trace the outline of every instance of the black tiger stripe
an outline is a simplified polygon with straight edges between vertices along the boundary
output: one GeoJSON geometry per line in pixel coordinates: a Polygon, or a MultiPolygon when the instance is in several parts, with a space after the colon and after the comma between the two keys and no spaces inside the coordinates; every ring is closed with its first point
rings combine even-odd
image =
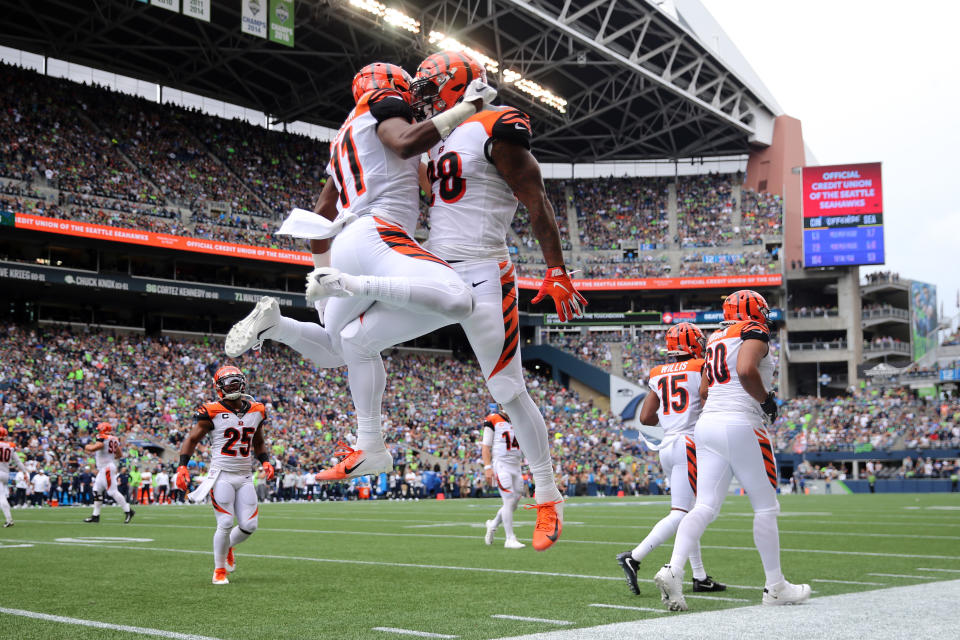
{"type": "Polygon", "coordinates": [[[469,85],[474,78],[474,73],[470,64],[471,60],[464,55],[458,51],[458,55],[464,64],[466,70],[467,76],[466,85],[469,85]]]}

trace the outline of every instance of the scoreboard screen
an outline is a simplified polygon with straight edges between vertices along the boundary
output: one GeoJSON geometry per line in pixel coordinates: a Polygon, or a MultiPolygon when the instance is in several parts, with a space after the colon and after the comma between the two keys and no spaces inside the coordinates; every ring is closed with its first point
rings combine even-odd
{"type": "Polygon", "coordinates": [[[881,163],[860,164],[807,167],[803,168],[803,233],[804,263],[806,267],[846,266],[880,264],[885,263],[884,246],[881,163]]]}

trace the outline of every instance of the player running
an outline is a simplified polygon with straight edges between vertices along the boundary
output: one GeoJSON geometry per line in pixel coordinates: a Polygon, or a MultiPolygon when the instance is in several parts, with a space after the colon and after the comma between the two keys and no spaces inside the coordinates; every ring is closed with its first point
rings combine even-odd
{"type": "Polygon", "coordinates": [[[489,485],[495,480],[503,503],[493,520],[486,520],[485,544],[491,545],[498,527],[502,522],[506,538],[504,547],[508,549],[520,549],[526,546],[518,541],[513,530],[513,515],[521,500],[522,484],[521,470],[522,454],[513,432],[513,427],[505,413],[497,412],[487,415],[484,422],[481,451],[486,479],[489,485]]]}
{"type": "Polygon", "coordinates": [[[410,102],[410,74],[394,64],[375,63],[363,68],[353,79],[354,108],[332,142],[327,181],[316,203],[318,231],[311,242],[316,268],[308,277],[307,299],[317,307],[323,326],[281,317],[276,299],[263,297],[251,314],[231,328],[225,343],[226,354],[234,358],[268,338],[283,342],[322,367],[347,366],[358,424],[356,449],[341,444],[340,463],[316,476],[321,480],[338,480],[392,470],[392,459],[382,439],[380,419],[386,375],[380,352],[385,348],[466,318],[473,311],[474,295],[449,265],[411,239],[419,213],[418,165],[420,155],[493,98],[497,93],[479,79],[471,79],[462,87],[464,102],[426,122],[415,123],[410,102]]]}
{"type": "MultiPolygon", "coordinates": [[[[664,475],[668,477],[671,494],[671,509],[668,515],[659,521],[635,549],[618,554],[616,558],[624,573],[631,592],[640,595],[636,573],[644,557],[675,534],[682,519],[694,506],[697,481],[697,452],[694,436],[694,428],[701,411],[701,378],[705,341],[703,333],[695,325],[685,322],[672,326],[666,333],[667,355],[673,358],[673,363],[656,366],[650,372],[648,383],[651,391],[645,397],[640,413],[640,420],[644,425],[653,426],[659,423],[664,431],[663,441],[657,446],[664,475]]],[[[693,570],[693,591],[698,592],[724,591],[727,587],[705,574],[698,541],[690,556],[690,563],[693,570]]]]}
{"type": "Polygon", "coordinates": [[[210,492],[218,526],[213,539],[215,569],[212,581],[215,585],[228,584],[227,573],[235,571],[234,547],[249,538],[258,527],[258,501],[252,478],[252,457],[259,461],[267,482],[274,477],[274,466],[269,462],[263,431],[267,419],[264,405],[245,393],[246,381],[244,374],[234,366],[223,366],[214,374],[214,385],[219,401],[203,404],[195,414],[196,424],[182,443],[175,485],[183,492],[188,488],[190,478],[188,464],[198,444],[207,433],[212,434],[210,449],[212,459],[208,477],[189,497],[194,502],[202,501],[210,492]]]}
{"type": "Polygon", "coordinates": [[[764,423],[765,415],[771,423],[777,416],[777,406],[771,389],[774,364],[769,354],[769,308],[764,298],[754,291],[740,290],[727,297],[723,305],[725,327],[713,333],[707,342],[701,392],[706,398],[701,416],[695,427],[698,467],[696,507],[680,522],[671,559],[654,577],[669,610],[676,611],[688,609],[682,592],[683,564],[696,547],[706,527],[719,513],[733,474],[745,489],[754,511],[754,538],[766,575],[762,605],[800,604],[809,598],[811,591],[808,584],[795,585],[786,581],[781,570],[777,516],[779,508],[776,492],[778,477],[771,441],[764,423]]]}
{"type": "MultiPolygon", "coordinates": [[[[587,301],[576,291],[565,268],[558,227],[541,176],[539,164],[530,152],[532,134],[528,115],[508,106],[492,106],[470,117],[428,151],[429,163],[423,168],[424,188],[431,193],[429,251],[446,261],[472,289],[477,301],[474,311],[460,322],[477,358],[492,397],[511,417],[515,435],[533,476],[538,514],[532,544],[539,552],[553,545],[562,532],[562,495],[556,486],[545,420],[525,388],[519,348],[519,325],[516,277],[505,238],[520,201],[528,208],[533,231],[549,268],[533,303],[552,296],[561,322],[581,316],[587,301]]],[[[486,79],[484,67],[463,53],[448,51],[430,55],[420,64],[412,88],[415,109],[435,118],[463,104],[465,87],[474,78],[486,79]]]]}
{"type": "Polygon", "coordinates": [[[104,493],[110,496],[125,514],[124,523],[130,523],[136,512],[131,508],[124,496],[117,489],[117,473],[116,460],[122,457],[121,444],[117,437],[112,434],[113,426],[106,422],[102,422],[97,425],[97,433],[96,442],[85,445],[84,450],[89,453],[94,453],[98,472],[93,487],[94,502],[92,515],[84,519],[84,522],[93,523],[99,522],[104,493]]]}
{"type": "Polygon", "coordinates": [[[0,426],[0,507],[5,519],[4,528],[10,527],[14,525],[8,498],[9,466],[12,460],[22,474],[29,479],[29,474],[23,462],[16,452],[16,447],[13,443],[6,440],[9,431],[4,427],[0,426]]]}

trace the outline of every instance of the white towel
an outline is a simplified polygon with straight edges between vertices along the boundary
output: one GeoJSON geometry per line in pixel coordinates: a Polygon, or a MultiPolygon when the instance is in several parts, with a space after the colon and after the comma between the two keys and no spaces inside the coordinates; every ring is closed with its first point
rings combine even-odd
{"type": "Polygon", "coordinates": [[[306,239],[321,239],[330,238],[336,235],[346,226],[358,218],[352,213],[340,214],[335,220],[331,221],[314,212],[298,208],[293,208],[276,233],[278,235],[288,235],[294,237],[306,239]]]}
{"type": "Polygon", "coordinates": [[[197,489],[190,493],[187,497],[190,502],[197,503],[203,502],[213,487],[221,471],[220,469],[215,469],[210,471],[206,479],[199,485],[197,489]]]}

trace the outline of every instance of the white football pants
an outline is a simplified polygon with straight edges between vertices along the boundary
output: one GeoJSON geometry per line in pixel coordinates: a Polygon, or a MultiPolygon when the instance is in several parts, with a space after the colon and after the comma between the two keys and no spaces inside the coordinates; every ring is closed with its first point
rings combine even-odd
{"type": "Polygon", "coordinates": [[[215,568],[225,568],[228,549],[244,541],[255,532],[258,526],[258,503],[251,473],[236,473],[221,471],[211,491],[211,500],[215,511],[217,526],[213,541],[215,568]]]}

